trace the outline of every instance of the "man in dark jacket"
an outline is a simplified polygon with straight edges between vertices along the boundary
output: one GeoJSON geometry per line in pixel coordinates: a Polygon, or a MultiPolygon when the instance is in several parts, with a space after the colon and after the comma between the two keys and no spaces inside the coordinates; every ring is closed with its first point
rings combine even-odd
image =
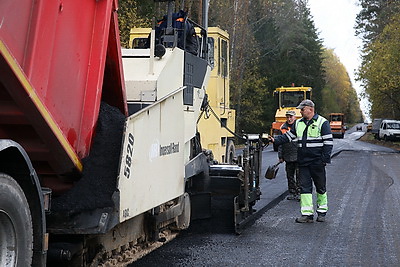
{"type": "MultiPolygon", "coordinates": [[[[286,162],[285,165],[286,175],[288,182],[288,186],[289,194],[287,198],[289,200],[296,200],[300,201],[300,194],[299,179],[297,161],[297,142],[293,142],[285,143],[278,147],[278,157],[280,162],[286,162]]],[[[294,110],[290,110],[286,112],[286,122],[280,127],[282,134],[286,133],[286,132],[291,130],[296,119],[296,114],[294,110]]]]}
{"type": "Polygon", "coordinates": [[[312,101],[307,99],[301,102],[297,108],[301,110],[302,118],[297,120],[294,124],[291,130],[282,135],[275,138],[270,137],[271,141],[278,145],[294,141],[298,141],[298,157],[299,173],[301,193],[300,203],[302,216],[295,220],[299,223],[312,223],[314,211],[312,195],[313,189],[313,184],[315,185],[317,194],[317,222],[324,222],[326,213],[328,209],[328,205],[326,187],[326,174],[325,167],[331,160],[331,154],[333,146],[333,139],[329,123],[329,121],[315,113],[314,109],[315,105],[312,101]]]}

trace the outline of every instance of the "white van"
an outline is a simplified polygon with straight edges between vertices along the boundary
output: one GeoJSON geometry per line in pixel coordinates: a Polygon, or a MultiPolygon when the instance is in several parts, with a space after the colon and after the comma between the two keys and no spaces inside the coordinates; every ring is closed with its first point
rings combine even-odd
{"type": "Polygon", "coordinates": [[[382,120],[379,130],[379,139],[384,139],[385,141],[390,140],[400,140],[400,121],[396,120],[382,120]]]}

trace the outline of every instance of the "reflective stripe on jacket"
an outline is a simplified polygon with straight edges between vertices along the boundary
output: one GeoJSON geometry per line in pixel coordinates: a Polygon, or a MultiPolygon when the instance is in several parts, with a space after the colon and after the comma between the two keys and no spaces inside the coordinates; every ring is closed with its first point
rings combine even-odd
{"type": "Polygon", "coordinates": [[[288,142],[297,141],[298,145],[298,162],[300,166],[315,165],[319,165],[327,163],[330,163],[330,158],[333,146],[333,139],[329,123],[326,119],[319,115],[315,114],[311,120],[307,121],[303,118],[296,120],[296,121],[291,130],[283,135],[277,137],[275,140],[276,146],[288,142]],[[303,138],[303,136],[307,129],[307,133],[303,138]]]}

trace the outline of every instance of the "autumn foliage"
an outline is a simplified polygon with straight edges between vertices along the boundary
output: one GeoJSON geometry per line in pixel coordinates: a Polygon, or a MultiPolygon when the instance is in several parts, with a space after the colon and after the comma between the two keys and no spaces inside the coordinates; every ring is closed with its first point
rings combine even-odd
{"type": "MultiPolygon", "coordinates": [[[[313,86],[313,99],[316,103],[318,112],[325,115],[331,112],[346,112],[348,121],[360,121],[362,118],[356,93],[346,71],[332,51],[325,50],[319,37],[310,13],[306,0],[211,0],[209,11],[209,26],[218,26],[230,33],[230,68],[231,102],[236,111],[237,132],[268,132],[274,117],[276,108],[272,93],[276,87],[296,85],[313,86]]],[[[143,0],[131,1],[120,1],[119,3],[121,11],[120,15],[124,22],[121,32],[121,38],[126,41],[127,28],[134,26],[149,25],[154,14],[160,18],[166,4],[143,0]]],[[[201,0],[188,0],[184,1],[176,1],[176,5],[187,11],[190,17],[197,22],[201,22],[201,0]]]]}

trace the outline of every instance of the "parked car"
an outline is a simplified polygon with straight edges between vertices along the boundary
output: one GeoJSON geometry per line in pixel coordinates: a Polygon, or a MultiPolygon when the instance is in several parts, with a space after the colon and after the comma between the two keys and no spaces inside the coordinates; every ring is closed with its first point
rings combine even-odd
{"type": "Polygon", "coordinates": [[[379,134],[379,139],[383,139],[386,141],[391,140],[395,141],[396,140],[400,140],[400,121],[394,120],[382,120],[382,121],[380,125],[378,136],[379,134]]]}

